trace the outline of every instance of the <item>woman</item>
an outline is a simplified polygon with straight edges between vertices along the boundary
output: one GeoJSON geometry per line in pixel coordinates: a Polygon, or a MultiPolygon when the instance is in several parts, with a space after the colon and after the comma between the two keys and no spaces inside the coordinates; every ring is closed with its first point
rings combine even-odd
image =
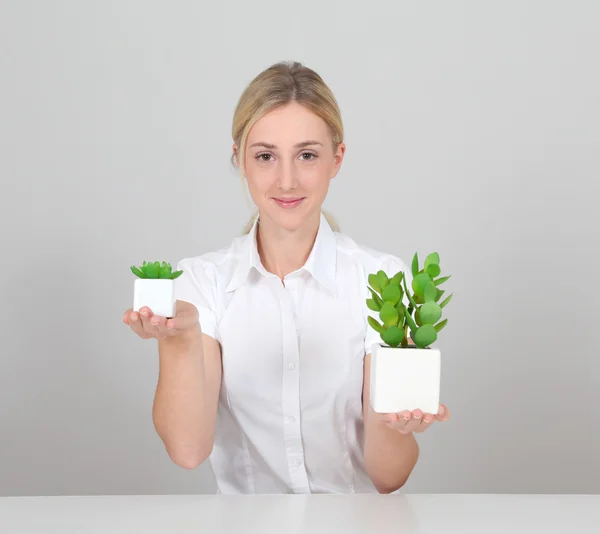
{"type": "Polygon", "coordinates": [[[173,462],[191,470],[210,457],[219,493],[393,493],[405,483],[418,458],[418,447],[414,434],[450,417],[447,407],[440,405],[439,414],[424,414],[418,411],[395,414],[377,414],[369,408],[369,348],[380,339],[367,323],[367,274],[382,269],[391,274],[403,269],[410,278],[409,270],[399,258],[361,246],[342,233],[321,211],[331,181],[340,169],[345,151],[342,122],[336,99],[318,74],[298,63],[279,63],[265,70],[251,82],[239,100],[233,120],[233,163],[239,168],[258,210],[243,234],[224,249],[181,260],[176,268],[185,271],[176,281],[176,317],[168,320],[143,307],[138,314],[128,310],[123,319],[142,339],[158,338],[160,370],[153,411],[154,424],[173,462]]]}

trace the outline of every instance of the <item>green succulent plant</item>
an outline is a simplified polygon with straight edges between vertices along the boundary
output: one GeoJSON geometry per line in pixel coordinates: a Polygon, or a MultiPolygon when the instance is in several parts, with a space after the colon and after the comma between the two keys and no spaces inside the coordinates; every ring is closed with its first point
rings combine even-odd
{"type": "Polygon", "coordinates": [[[405,272],[399,271],[391,278],[382,270],[368,275],[369,290],[372,296],[366,300],[368,308],[378,313],[380,321],[369,315],[368,324],[379,333],[383,342],[392,347],[408,348],[409,329],[411,339],[418,348],[426,348],[437,340],[438,334],[448,323],[448,318],[441,320],[442,310],[450,301],[454,294],[450,294],[443,302],[438,303],[445,291],[437,288],[452,276],[440,277],[441,270],[439,254],[434,252],[426,257],[423,269],[419,269],[418,253],[414,255],[411,268],[413,278],[411,286],[413,294],[408,290],[405,272]],[[405,293],[409,302],[408,306],[403,302],[405,293]]]}
{"type": "Polygon", "coordinates": [[[152,262],[148,262],[144,261],[141,267],[131,266],[131,271],[138,277],[144,279],[169,279],[173,280],[179,277],[184,272],[181,270],[172,273],[172,268],[170,264],[163,261],[162,263],[158,261],[152,262]]]}

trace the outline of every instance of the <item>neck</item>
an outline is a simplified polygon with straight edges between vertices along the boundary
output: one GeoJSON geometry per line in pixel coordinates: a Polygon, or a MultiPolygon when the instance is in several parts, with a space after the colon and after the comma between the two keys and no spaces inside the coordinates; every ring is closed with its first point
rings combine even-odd
{"type": "Polygon", "coordinates": [[[320,223],[320,212],[317,212],[300,227],[294,230],[288,230],[276,225],[272,220],[265,217],[260,217],[257,232],[257,249],[263,265],[267,271],[277,275],[282,280],[286,275],[299,269],[306,263],[314,244],[320,223]]]}

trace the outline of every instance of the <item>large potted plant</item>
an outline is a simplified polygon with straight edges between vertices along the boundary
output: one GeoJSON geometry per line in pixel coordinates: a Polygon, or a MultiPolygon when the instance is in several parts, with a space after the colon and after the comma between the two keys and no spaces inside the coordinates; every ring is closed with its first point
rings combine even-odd
{"type": "Polygon", "coordinates": [[[174,280],[181,275],[183,271],[172,272],[172,268],[170,264],[163,261],[148,262],[144,261],[141,267],[131,266],[131,271],[138,277],[134,283],[134,296],[133,311],[139,311],[141,307],[146,306],[150,308],[153,314],[169,318],[174,317],[175,313],[174,284],[174,280]]]}
{"type": "Polygon", "coordinates": [[[378,319],[369,314],[368,319],[369,326],[378,332],[383,343],[374,343],[371,349],[370,380],[370,400],[373,411],[381,413],[397,413],[419,409],[424,413],[437,414],[439,410],[441,358],[440,350],[431,346],[438,338],[438,333],[448,324],[448,318],[442,320],[442,310],[450,301],[453,295],[449,295],[442,303],[438,302],[445,292],[437,287],[448,280],[451,276],[440,277],[440,259],[438,253],[431,253],[426,257],[423,268],[419,269],[418,253],[414,254],[411,269],[412,273],[411,292],[407,286],[406,274],[401,270],[390,277],[382,270],[368,275],[368,286],[371,296],[366,302],[369,309],[377,313],[378,319]]]}

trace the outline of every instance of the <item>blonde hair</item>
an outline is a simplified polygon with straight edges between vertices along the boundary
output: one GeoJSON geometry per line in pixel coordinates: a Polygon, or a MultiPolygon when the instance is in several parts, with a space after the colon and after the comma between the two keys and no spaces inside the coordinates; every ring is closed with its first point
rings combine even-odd
{"type": "MultiPolygon", "coordinates": [[[[238,148],[238,155],[232,154],[231,163],[240,170],[241,177],[245,178],[244,162],[245,158],[245,147],[249,131],[256,122],[269,111],[292,102],[296,102],[304,106],[323,119],[331,131],[334,151],[339,143],[343,142],[344,134],[343,124],[338,104],[331,90],[320,76],[313,70],[295,61],[287,61],[274,64],[256,76],[245,89],[238,102],[234,113],[232,127],[232,137],[238,148]]],[[[333,216],[323,211],[324,216],[334,231],[339,231],[339,227],[333,216]]],[[[257,215],[255,212],[242,232],[246,235],[250,230],[257,215]]]]}

